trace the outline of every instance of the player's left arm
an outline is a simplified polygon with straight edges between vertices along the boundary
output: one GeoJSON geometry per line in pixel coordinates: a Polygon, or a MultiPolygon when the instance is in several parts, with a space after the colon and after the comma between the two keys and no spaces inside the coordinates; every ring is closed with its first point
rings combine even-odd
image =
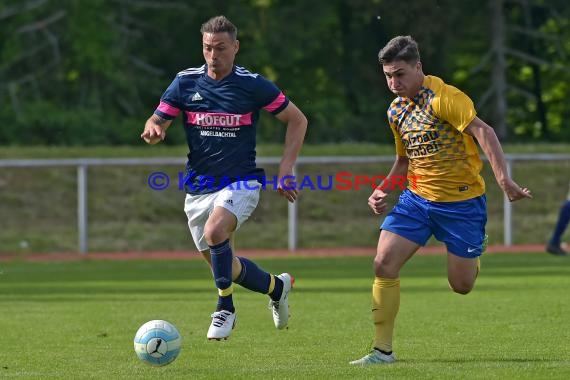
{"type": "Polygon", "coordinates": [[[477,117],[475,117],[467,126],[463,132],[473,136],[477,141],[481,147],[490,164],[497,182],[510,201],[514,201],[525,198],[532,198],[531,190],[521,187],[511,179],[507,169],[506,162],[502,148],[493,128],[477,117]]]}
{"type": "Polygon", "coordinates": [[[296,188],[290,184],[293,180],[293,168],[297,159],[305,137],[308,122],[305,116],[297,106],[293,102],[289,101],[288,105],[280,112],[274,116],[286,125],[287,129],[286,131],[284,151],[279,167],[278,179],[278,192],[290,202],[294,202],[297,198],[298,192],[296,188]],[[285,177],[289,178],[283,181],[281,181],[285,177]]]}

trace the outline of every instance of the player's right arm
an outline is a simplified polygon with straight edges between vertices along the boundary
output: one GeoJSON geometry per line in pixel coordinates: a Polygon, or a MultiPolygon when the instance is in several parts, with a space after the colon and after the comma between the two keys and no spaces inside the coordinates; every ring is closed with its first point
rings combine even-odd
{"type": "Polygon", "coordinates": [[[409,160],[407,156],[397,155],[394,163],[386,179],[388,182],[387,186],[379,185],[372,193],[368,200],[368,204],[369,206],[375,214],[379,215],[386,211],[388,206],[386,198],[393,189],[390,185],[390,178],[405,178],[408,173],[408,168],[409,160]]]}
{"type": "Polygon", "coordinates": [[[153,145],[163,140],[166,136],[166,131],[176,117],[180,114],[182,106],[180,100],[180,77],[177,75],[166,90],[162,96],[159,104],[151,117],[146,121],[144,129],[140,136],[146,143],[153,145]]]}
{"type": "Polygon", "coordinates": [[[172,120],[165,119],[160,116],[154,113],[146,122],[141,137],[146,143],[153,145],[163,140],[166,135],[166,131],[171,124],[172,120]]]}
{"type": "Polygon", "coordinates": [[[384,181],[388,183],[383,182],[377,186],[371,195],[368,200],[368,204],[374,213],[379,215],[383,213],[388,207],[386,199],[389,194],[393,189],[391,185],[391,178],[406,178],[408,174],[408,168],[409,162],[404,145],[395,125],[390,120],[391,113],[389,108],[388,112],[388,116],[390,128],[393,134],[396,152],[396,159],[388,175],[384,181]]]}

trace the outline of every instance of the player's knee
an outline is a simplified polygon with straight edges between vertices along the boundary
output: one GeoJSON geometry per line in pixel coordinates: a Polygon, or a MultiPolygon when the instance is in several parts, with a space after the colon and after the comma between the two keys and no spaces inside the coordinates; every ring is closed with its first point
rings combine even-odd
{"type": "Polygon", "coordinates": [[[466,295],[471,292],[472,288],[452,288],[455,293],[462,295],[466,295]]]}
{"type": "Polygon", "coordinates": [[[386,255],[382,256],[376,256],[374,260],[374,272],[377,277],[390,278],[398,278],[399,271],[394,264],[392,260],[386,255]]]}
{"type": "Polygon", "coordinates": [[[456,293],[463,295],[470,293],[474,286],[474,282],[462,281],[449,281],[449,285],[452,290],[456,293]]]}
{"type": "Polygon", "coordinates": [[[204,237],[206,241],[210,246],[221,243],[230,238],[228,234],[224,229],[220,228],[214,223],[207,223],[204,228],[204,237]]]}

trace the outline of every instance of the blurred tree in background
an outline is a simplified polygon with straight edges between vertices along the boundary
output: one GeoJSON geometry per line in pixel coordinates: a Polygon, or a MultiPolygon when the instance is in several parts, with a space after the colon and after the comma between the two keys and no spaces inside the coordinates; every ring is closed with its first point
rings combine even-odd
{"type": "MultiPolygon", "coordinates": [[[[465,91],[476,103],[481,116],[495,127],[502,139],[511,141],[560,140],[570,141],[570,112],[564,101],[570,94],[570,29],[570,7],[563,0],[468,0],[461,2],[442,0],[400,2],[395,0],[315,0],[310,2],[297,0],[212,0],[207,2],[176,0],[4,0],[0,5],[0,144],[103,145],[140,144],[139,135],[145,121],[157,105],[160,95],[179,70],[203,64],[199,26],[211,16],[224,14],[238,26],[241,48],[236,62],[273,80],[309,116],[310,128],[307,139],[311,143],[353,141],[390,142],[392,138],[386,123],[385,111],[393,97],[387,90],[377,59],[378,50],[393,36],[403,34],[414,36],[420,45],[425,72],[439,76],[465,91]]],[[[259,141],[274,142],[283,140],[284,128],[269,117],[263,117],[259,141]]],[[[171,128],[167,144],[184,143],[182,128],[171,128]]]]}

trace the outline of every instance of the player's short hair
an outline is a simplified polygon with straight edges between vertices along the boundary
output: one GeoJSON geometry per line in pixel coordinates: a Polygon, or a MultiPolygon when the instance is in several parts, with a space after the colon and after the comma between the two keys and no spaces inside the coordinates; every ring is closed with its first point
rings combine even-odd
{"type": "Polygon", "coordinates": [[[409,64],[414,64],[421,60],[417,42],[410,36],[397,36],[390,40],[379,52],[378,57],[380,64],[391,63],[395,61],[403,61],[409,64]]]}
{"type": "Polygon", "coordinates": [[[223,15],[212,17],[212,18],[202,24],[200,31],[202,35],[205,33],[209,33],[213,34],[218,33],[228,33],[233,40],[237,39],[237,29],[235,25],[231,22],[223,15]]]}

